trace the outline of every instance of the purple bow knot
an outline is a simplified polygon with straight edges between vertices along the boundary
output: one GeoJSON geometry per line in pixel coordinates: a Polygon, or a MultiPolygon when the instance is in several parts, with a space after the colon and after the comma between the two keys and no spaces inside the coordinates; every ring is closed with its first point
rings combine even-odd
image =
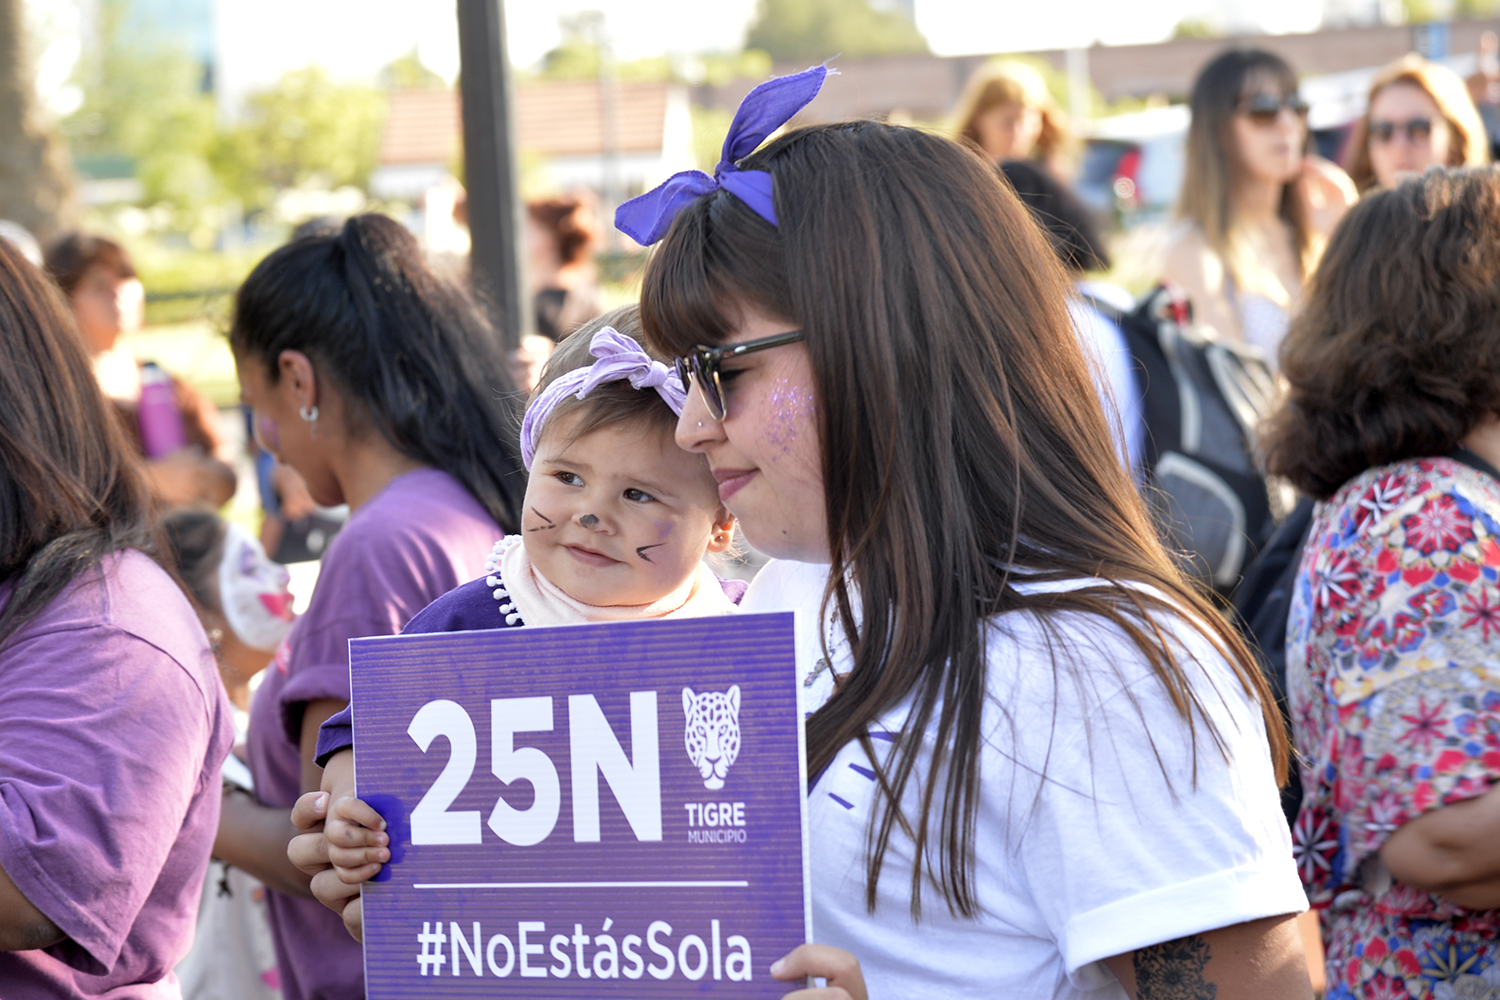
{"type": "Polygon", "coordinates": [[[530,471],[543,427],[554,409],[565,397],[572,395],[581,400],[602,384],[627,379],[635,390],[655,390],[673,411],[680,416],[686,400],[686,390],[670,368],[648,356],[636,341],[619,333],[611,327],[605,327],[594,335],[590,343],[590,353],[597,359],[592,365],[567,372],[552,382],[527,408],[520,433],[520,444],[524,466],[530,471]]]}
{"type": "Polygon", "coordinates": [[[663,237],[678,213],[689,204],[721,187],[730,192],[773,226],[778,225],[774,205],[772,176],[764,171],[740,170],[735,163],[755,150],[767,138],[816,97],[828,72],[827,66],[817,66],[796,74],[771,80],[752,89],[738,109],[725,140],[720,160],[712,176],[697,170],[679,172],[654,189],[620,205],[615,214],[616,227],[643,246],[651,245],[663,237]]]}

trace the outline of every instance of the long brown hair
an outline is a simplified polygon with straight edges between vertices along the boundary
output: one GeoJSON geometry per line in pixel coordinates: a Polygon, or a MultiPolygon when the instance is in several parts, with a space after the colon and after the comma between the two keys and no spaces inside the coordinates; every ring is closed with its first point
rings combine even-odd
{"type": "Polygon", "coordinates": [[[1209,637],[1261,703],[1279,772],[1285,771],[1285,737],[1273,701],[1241,642],[1173,566],[1110,443],[1111,437],[1066,309],[1068,285],[1054,254],[1018,199],[980,158],[951,140],[909,128],[857,122],[794,130],[744,161],[743,167],[772,173],[779,227],[773,227],[732,196],[719,192],[684,209],[646,267],[641,304],[643,328],[659,349],[680,355],[695,343],[722,342],[740,308],[749,306],[803,329],[814,375],[831,564],[825,610],[831,603],[852,646],[853,668],[836,695],[807,721],[809,772],[819,772],[848,743],[858,740],[876,760],[867,730],[879,715],[911,696],[913,708],[890,762],[877,770],[885,802],[871,831],[866,890],[871,909],[887,846],[897,830],[909,830],[916,843],[910,892],[915,915],[925,878],[933,879],[953,913],[978,913],[973,874],[989,619],[1011,611],[1031,612],[1050,627],[1063,612],[1085,613],[1120,628],[1141,650],[1197,739],[1202,705],[1153,616],[1167,614],[1209,637]],[[1083,579],[1101,582],[1051,593],[1021,591],[1016,582],[1083,579]],[[914,775],[930,725],[935,746],[929,781],[914,775]],[[899,805],[915,781],[920,814],[908,816],[899,805]]]}
{"type": "Polygon", "coordinates": [[[1487,416],[1500,412],[1500,174],[1495,167],[1451,171],[1436,167],[1393,188],[1366,196],[1341,221],[1281,347],[1281,365],[1290,389],[1260,435],[1270,470],[1316,498],[1327,499],[1347,480],[1370,468],[1409,458],[1440,455],[1452,449],[1487,416]]]}
{"type": "MultiPolygon", "coordinates": [[[[1372,81],[1368,94],[1368,103],[1372,105],[1378,93],[1389,85],[1403,83],[1419,88],[1436,104],[1452,135],[1447,166],[1477,166],[1490,162],[1486,130],[1463,81],[1451,70],[1441,64],[1429,61],[1414,53],[1410,53],[1383,68],[1372,81]]],[[[1371,190],[1377,183],[1369,152],[1369,111],[1355,122],[1348,141],[1348,160],[1346,165],[1350,178],[1360,191],[1371,190]]]]}
{"type": "MultiPolygon", "coordinates": [[[[1178,217],[1196,224],[1239,288],[1272,291],[1281,286],[1246,246],[1235,216],[1234,192],[1243,168],[1233,147],[1232,120],[1250,82],[1258,76],[1270,76],[1284,98],[1297,92],[1297,79],[1289,65],[1276,54],[1254,49],[1233,49],[1220,54],[1199,72],[1190,95],[1191,119],[1187,138],[1184,175],[1177,210],[1178,217]]],[[[1292,228],[1294,247],[1304,277],[1316,259],[1319,247],[1295,184],[1283,184],[1278,213],[1292,228]]]]}
{"type": "Polygon", "coordinates": [[[0,616],[0,642],[17,632],[80,575],[94,569],[111,553],[135,547],[159,559],[161,548],[150,497],[133,448],[97,383],[81,338],[59,290],[6,241],[0,240],[0,581],[13,582],[15,587],[0,616]]]}

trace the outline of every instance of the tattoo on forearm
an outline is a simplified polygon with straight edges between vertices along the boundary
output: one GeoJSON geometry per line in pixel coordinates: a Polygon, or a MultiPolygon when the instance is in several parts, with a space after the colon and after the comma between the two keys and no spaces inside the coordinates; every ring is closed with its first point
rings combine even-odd
{"type": "Polygon", "coordinates": [[[1217,994],[1217,986],[1205,980],[1204,970],[1211,957],[1209,946],[1201,936],[1192,935],[1134,951],[1132,960],[1136,981],[1136,1000],[1213,1000],[1217,994]]]}

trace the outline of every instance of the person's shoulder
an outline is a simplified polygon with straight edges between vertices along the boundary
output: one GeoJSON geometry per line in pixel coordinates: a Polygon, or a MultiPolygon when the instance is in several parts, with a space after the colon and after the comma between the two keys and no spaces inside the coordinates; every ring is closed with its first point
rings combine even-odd
{"type": "Polygon", "coordinates": [[[759,569],[740,602],[740,610],[745,612],[777,611],[815,608],[821,600],[829,575],[829,566],[825,564],[797,562],[792,560],[772,559],[759,569]]]}
{"type": "Polygon", "coordinates": [[[423,467],[406,472],[394,478],[351,517],[340,537],[347,533],[357,536],[374,533],[421,536],[468,522],[492,526],[495,521],[474,496],[450,474],[438,469],[423,467]]]}
{"type": "Polygon", "coordinates": [[[988,646],[992,696],[1007,699],[1019,697],[1047,702],[1078,701],[1080,710],[1093,711],[1122,693],[1133,692],[1131,700],[1138,700],[1141,685],[1168,695],[1152,656],[1139,642],[1142,635],[1151,643],[1163,643],[1189,685],[1223,690],[1227,683],[1239,687],[1231,665],[1207,622],[1157,589],[1139,584],[1116,584],[1096,577],[1019,584],[1021,592],[1034,596],[1074,592],[1094,605],[1105,604],[1116,609],[1113,617],[1075,605],[1043,609],[1035,607],[1000,615],[991,620],[988,646]]]}
{"type": "Polygon", "coordinates": [[[1329,541],[1324,534],[1334,532],[1343,544],[1372,533],[1391,518],[1404,519],[1436,505],[1451,510],[1452,516],[1469,521],[1479,516],[1494,521],[1500,518],[1500,481],[1480,470],[1446,455],[1406,459],[1366,470],[1340,487],[1328,501],[1319,506],[1314,535],[1322,545],[1329,541]]]}
{"type": "Polygon", "coordinates": [[[495,587],[489,584],[487,578],[480,578],[461,585],[438,598],[412,618],[402,631],[402,635],[495,629],[513,625],[500,610],[500,603],[494,596],[495,587]]]}
{"type": "Polygon", "coordinates": [[[107,556],[97,567],[84,572],[17,634],[16,642],[54,637],[61,633],[93,632],[99,640],[85,643],[69,640],[79,647],[79,664],[103,650],[118,668],[164,676],[152,664],[168,658],[200,689],[205,687],[203,663],[210,655],[206,635],[193,607],[172,577],[145,553],[132,549],[107,556]]]}
{"type": "Polygon", "coordinates": [[[1205,232],[1195,224],[1184,221],[1175,226],[1169,231],[1163,253],[1163,272],[1165,276],[1181,280],[1186,277],[1193,277],[1204,280],[1216,274],[1222,276],[1223,266],[1218,254],[1209,243],[1205,232]]]}
{"type": "Polygon", "coordinates": [[[494,519],[472,495],[448,473],[424,467],[399,476],[351,516],[332,543],[322,562],[347,572],[400,555],[408,558],[429,559],[438,553],[473,549],[479,560],[502,532],[494,519]]]}

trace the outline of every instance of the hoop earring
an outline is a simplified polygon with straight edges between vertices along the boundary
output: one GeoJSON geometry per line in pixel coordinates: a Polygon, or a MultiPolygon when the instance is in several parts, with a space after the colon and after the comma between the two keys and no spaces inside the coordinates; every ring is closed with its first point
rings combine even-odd
{"type": "Polygon", "coordinates": [[[301,407],[298,412],[299,417],[304,421],[310,423],[315,423],[319,418],[319,407],[315,404],[311,407],[301,407]]]}

